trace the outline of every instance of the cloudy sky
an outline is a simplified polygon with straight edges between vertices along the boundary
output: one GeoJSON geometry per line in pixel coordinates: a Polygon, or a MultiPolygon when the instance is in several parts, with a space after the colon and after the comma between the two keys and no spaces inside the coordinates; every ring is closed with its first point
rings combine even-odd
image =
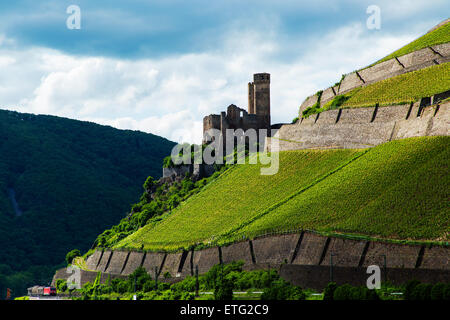
{"type": "Polygon", "coordinates": [[[307,96],[338,81],[341,75],[370,64],[421,35],[448,16],[450,5],[447,0],[372,1],[356,0],[336,1],[270,0],[94,0],[18,0],[0,2],[0,108],[38,114],[48,114],[95,122],[120,128],[154,133],[179,142],[201,142],[203,116],[224,110],[232,103],[247,109],[247,82],[252,80],[252,73],[271,72],[272,123],[289,122],[297,115],[298,107],[307,96]],[[81,11],[81,29],[68,29],[66,22],[70,15],[66,12],[69,5],[77,5],[81,11]],[[366,22],[370,15],[366,11],[371,4],[381,9],[381,26],[379,30],[367,28],[366,22]]]}

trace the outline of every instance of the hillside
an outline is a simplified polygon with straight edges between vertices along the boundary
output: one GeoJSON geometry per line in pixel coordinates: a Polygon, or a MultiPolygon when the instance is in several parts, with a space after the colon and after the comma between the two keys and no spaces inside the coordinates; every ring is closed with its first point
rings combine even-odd
{"type": "Polygon", "coordinates": [[[163,138],[146,133],[120,130],[91,123],[50,116],[39,116],[1,110],[0,115],[0,235],[0,273],[26,270],[31,266],[53,266],[64,261],[65,253],[74,248],[85,250],[89,249],[97,234],[118,221],[129,211],[129,206],[141,193],[143,181],[150,175],[156,177],[160,176],[162,159],[169,154],[174,143],[163,138]]]}
{"type": "Polygon", "coordinates": [[[442,23],[442,25],[434,28],[422,36],[402,47],[383,58],[373,64],[374,65],[393,58],[397,57],[428,47],[444,43],[450,42],[450,20],[448,19],[442,23]]]}
{"type": "Polygon", "coordinates": [[[448,199],[449,181],[448,169],[449,147],[450,137],[423,137],[390,142],[371,149],[361,150],[342,149],[334,150],[309,150],[287,151],[280,153],[280,171],[274,176],[263,176],[259,174],[260,165],[237,165],[227,171],[196,195],[190,198],[156,224],[148,225],[118,243],[115,247],[140,248],[156,250],[170,250],[212,241],[223,243],[263,233],[269,229],[281,229],[302,228],[320,231],[375,236],[386,238],[448,241],[449,220],[450,214],[447,203],[442,199],[448,199]]]}

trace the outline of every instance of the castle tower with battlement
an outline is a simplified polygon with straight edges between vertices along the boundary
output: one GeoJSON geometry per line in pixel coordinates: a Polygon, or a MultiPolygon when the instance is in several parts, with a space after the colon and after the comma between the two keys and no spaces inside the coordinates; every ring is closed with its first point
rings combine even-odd
{"type": "Polygon", "coordinates": [[[270,118],[270,73],[259,73],[253,75],[253,82],[248,83],[248,114],[256,114],[260,118],[261,127],[269,129],[271,121],[270,118]]]}
{"type": "MultiPolygon", "coordinates": [[[[248,83],[248,112],[234,105],[229,105],[226,112],[223,112],[219,115],[212,114],[203,118],[203,128],[204,136],[207,131],[211,129],[216,129],[224,133],[226,129],[241,129],[245,131],[249,129],[253,129],[257,130],[262,129],[267,129],[270,135],[271,118],[270,120],[270,73],[258,73],[253,75],[253,82],[248,83]]],[[[206,143],[205,139],[202,143],[206,143]]]]}

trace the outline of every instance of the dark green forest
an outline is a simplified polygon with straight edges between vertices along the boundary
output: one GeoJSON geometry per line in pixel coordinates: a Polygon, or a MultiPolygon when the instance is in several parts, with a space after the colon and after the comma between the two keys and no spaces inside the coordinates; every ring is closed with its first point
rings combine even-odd
{"type": "Polygon", "coordinates": [[[24,114],[0,109],[0,299],[4,298],[6,286],[12,287],[15,295],[30,285],[49,281],[55,268],[63,263],[67,252],[75,248],[85,251],[90,248],[96,237],[106,229],[118,223],[130,211],[130,205],[142,194],[142,184],[148,176],[160,177],[163,158],[169,154],[175,143],[157,136],[136,131],[120,130],[92,123],[51,116],[24,114]]]}

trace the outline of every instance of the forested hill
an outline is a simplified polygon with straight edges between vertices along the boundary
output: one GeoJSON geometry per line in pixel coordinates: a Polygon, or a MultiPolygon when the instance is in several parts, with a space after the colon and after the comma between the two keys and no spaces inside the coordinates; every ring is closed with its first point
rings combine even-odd
{"type": "Polygon", "coordinates": [[[129,210],[130,204],[136,201],[142,192],[142,184],[148,176],[160,177],[163,158],[169,154],[175,143],[161,137],[136,131],[120,130],[92,123],[51,116],[24,114],[0,109],[0,273],[24,270],[31,266],[53,266],[64,261],[65,255],[70,249],[77,248],[81,250],[87,250],[100,232],[119,222],[129,210]]]}

